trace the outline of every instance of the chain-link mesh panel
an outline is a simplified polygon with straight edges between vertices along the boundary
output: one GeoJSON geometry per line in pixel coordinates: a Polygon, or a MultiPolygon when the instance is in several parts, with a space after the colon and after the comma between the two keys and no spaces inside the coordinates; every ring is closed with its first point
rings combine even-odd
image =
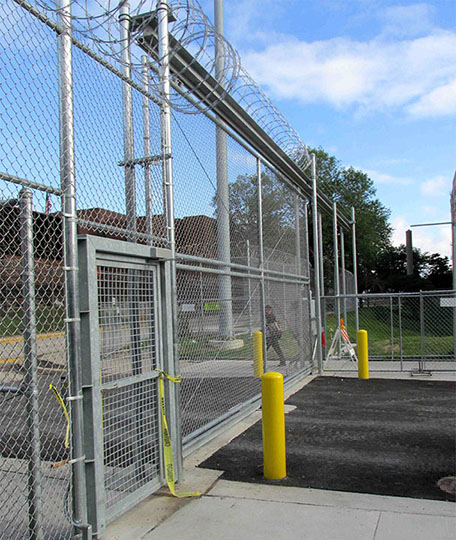
{"type": "Polygon", "coordinates": [[[265,284],[266,302],[281,328],[281,332],[276,336],[266,328],[267,361],[269,370],[277,370],[283,372],[284,376],[292,375],[311,365],[312,361],[312,348],[313,338],[310,327],[310,308],[307,293],[307,288],[298,283],[288,283],[282,279],[267,279],[265,284]]]}
{"type": "Polygon", "coordinates": [[[60,185],[57,50],[55,34],[14,2],[5,0],[0,7],[0,74],[0,114],[2,118],[0,153],[0,230],[0,380],[1,420],[0,536],[7,533],[10,538],[45,537],[50,539],[69,538],[71,527],[70,467],[67,463],[69,452],[64,411],[49,388],[51,384],[65,397],[67,392],[67,377],[64,328],[64,288],[62,220],[58,195],[60,185]],[[27,233],[24,227],[27,221],[22,203],[26,194],[16,182],[17,177],[43,186],[43,190],[30,192],[30,228],[27,233]]]}
{"type": "MultiPolygon", "coordinates": [[[[400,318],[399,320],[401,328],[401,337],[399,345],[399,354],[402,350],[403,357],[410,358],[419,358],[421,355],[421,349],[422,337],[421,316],[421,304],[419,296],[406,296],[400,299],[400,318]]],[[[397,315],[399,316],[399,306],[397,315]]]]}
{"type": "Polygon", "coordinates": [[[223,301],[218,294],[218,274],[207,272],[207,266],[203,266],[202,271],[178,270],[178,298],[179,302],[178,333],[181,369],[183,376],[181,392],[181,403],[183,435],[187,436],[239,406],[256,395],[260,391],[259,379],[254,377],[253,353],[253,332],[261,329],[261,309],[258,279],[231,277],[233,327],[234,339],[226,341],[220,337],[220,328],[224,314],[220,308],[223,301]]]}
{"type": "Polygon", "coordinates": [[[74,48],[75,140],[75,155],[78,178],[78,212],[79,232],[119,239],[135,238],[138,242],[162,246],[167,246],[163,199],[159,107],[138,91],[132,88],[132,115],[133,137],[130,145],[133,158],[128,164],[124,159],[122,80],[80,50],[74,48]],[[133,202],[127,200],[126,173],[131,173],[134,178],[133,202]],[[126,209],[134,213],[133,223],[135,231],[129,225],[126,209]]]}
{"type": "Polygon", "coordinates": [[[422,301],[422,325],[424,329],[424,341],[423,346],[425,357],[430,361],[442,361],[446,362],[450,361],[455,362],[456,346],[455,324],[456,314],[456,304],[454,295],[449,295],[437,294],[435,295],[424,295],[422,301]]]}
{"type": "MultiPolygon", "coordinates": [[[[454,369],[455,351],[453,308],[454,294],[436,292],[408,293],[389,295],[361,295],[357,296],[359,320],[359,328],[368,331],[369,359],[374,362],[375,369],[392,370],[417,369],[421,371],[427,367],[431,369],[454,369]]],[[[324,300],[327,342],[329,346],[337,328],[335,306],[340,303],[342,312],[344,298],[329,297],[324,300]]],[[[346,322],[347,330],[352,341],[356,341],[355,311],[348,310],[346,322]]],[[[342,351],[341,358],[347,358],[347,354],[342,351]]],[[[348,303],[355,298],[345,298],[348,303]]]]}
{"type": "Polygon", "coordinates": [[[302,199],[271,171],[262,172],[262,189],[260,194],[257,160],[237,142],[202,115],[190,117],[174,113],[173,150],[174,159],[177,251],[180,264],[177,280],[179,312],[178,316],[179,354],[184,377],[181,396],[184,435],[189,435],[257,395],[260,386],[253,375],[253,331],[262,330],[264,303],[261,292],[262,287],[258,269],[262,257],[265,270],[276,278],[265,281],[265,286],[280,305],[281,312],[290,321],[289,326],[301,332],[301,346],[288,329],[288,343],[285,347],[289,360],[286,374],[298,371],[310,360],[310,323],[307,287],[296,278],[305,275],[307,251],[305,235],[299,236],[304,207],[302,199]],[[262,219],[264,252],[260,254],[258,213],[260,196],[263,207],[262,219]],[[226,192],[223,187],[224,181],[229,188],[226,192]]]}
{"type": "Polygon", "coordinates": [[[67,538],[70,530],[70,473],[68,464],[69,442],[64,411],[50,388],[52,384],[65,399],[67,392],[67,377],[64,329],[64,298],[62,221],[60,213],[50,212],[50,202],[45,212],[33,211],[35,198],[40,206],[43,195],[5,183],[0,192],[2,201],[0,208],[1,239],[0,262],[0,307],[1,317],[0,340],[1,461],[0,498],[0,530],[9,532],[10,538],[25,538],[32,532],[37,535],[45,533],[47,538],[67,538]]]}
{"type": "Polygon", "coordinates": [[[286,273],[297,274],[297,233],[296,210],[295,205],[299,203],[295,198],[295,193],[287,185],[283,179],[270,170],[266,168],[262,176],[263,234],[265,269],[286,273]]]}
{"type": "MultiPolygon", "coordinates": [[[[58,142],[59,142],[57,70],[57,52],[55,34],[11,0],[7,0],[0,5],[0,70],[1,74],[0,97],[0,114],[2,119],[0,153],[0,171],[48,186],[60,187],[58,142]]],[[[35,200],[36,206],[44,209],[44,195],[35,200]]]]}

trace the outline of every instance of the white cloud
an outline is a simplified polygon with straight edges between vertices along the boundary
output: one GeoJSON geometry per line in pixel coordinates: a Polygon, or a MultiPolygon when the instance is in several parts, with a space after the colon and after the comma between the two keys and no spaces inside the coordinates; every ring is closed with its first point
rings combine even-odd
{"type": "MultiPolygon", "coordinates": [[[[231,0],[225,3],[225,15],[224,19],[225,27],[225,34],[233,44],[242,43],[257,46],[260,44],[266,45],[272,41],[279,39],[283,39],[284,35],[276,31],[277,26],[276,21],[284,15],[289,9],[293,9],[293,4],[295,0],[290,0],[281,3],[274,0],[231,0]],[[261,17],[261,24],[257,23],[261,17]]],[[[212,8],[208,5],[213,4],[213,0],[207,3],[206,14],[212,8]]]]}
{"type": "Polygon", "coordinates": [[[405,185],[410,185],[414,180],[409,177],[403,177],[395,176],[384,173],[378,171],[355,166],[355,169],[359,169],[366,173],[376,184],[382,184],[405,185]]]}
{"type": "Polygon", "coordinates": [[[327,103],[338,108],[355,107],[362,110],[382,110],[403,108],[412,118],[456,113],[453,94],[454,70],[456,63],[456,32],[435,29],[422,37],[400,40],[380,35],[369,41],[358,41],[348,38],[337,38],[307,43],[292,36],[284,37],[260,51],[251,51],[243,54],[243,61],[255,79],[277,97],[299,100],[303,103],[327,103]]]}
{"type": "Polygon", "coordinates": [[[420,187],[422,195],[427,196],[438,197],[442,196],[449,197],[450,191],[451,190],[449,177],[447,177],[440,175],[424,181],[420,187]]]}
{"type": "Polygon", "coordinates": [[[408,228],[409,230],[409,225],[404,216],[398,216],[393,218],[391,224],[393,228],[392,243],[396,246],[403,244],[405,245],[406,240],[405,233],[408,228]]]}
{"type": "Polygon", "coordinates": [[[424,117],[443,116],[456,114],[456,77],[454,80],[431,91],[423,96],[416,102],[407,107],[410,114],[417,117],[424,117]]]}
{"type": "Polygon", "coordinates": [[[451,227],[449,226],[437,226],[422,228],[413,228],[413,246],[419,248],[422,252],[439,253],[443,256],[447,256],[451,259],[451,227]]]}
{"type": "Polygon", "coordinates": [[[392,242],[394,246],[405,245],[406,239],[405,233],[408,229],[412,230],[412,245],[424,252],[435,253],[439,253],[443,256],[451,257],[451,227],[448,225],[443,226],[421,227],[414,227],[410,229],[410,224],[404,216],[398,216],[393,218],[391,223],[393,228],[392,242]]]}

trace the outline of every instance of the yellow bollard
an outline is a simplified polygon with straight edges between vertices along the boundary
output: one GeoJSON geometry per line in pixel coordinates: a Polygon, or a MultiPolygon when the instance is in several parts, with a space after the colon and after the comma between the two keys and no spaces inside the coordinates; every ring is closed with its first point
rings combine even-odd
{"type": "Polygon", "coordinates": [[[357,334],[358,360],[358,379],[369,379],[368,356],[368,334],[366,330],[359,330],[357,334]]]}
{"type": "Polygon", "coordinates": [[[253,345],[254,367],[254,377],[259,378],[263,375],[263,346],[262,331],[254,331],[253,334],[253,345]]]}
{"type": "Polygon", "coordinates": [[[264,475],[266,479],[273,480],[283,479],[286,475],[285,430],[284,403],[283,378],[282,374],[277,372],[268,372],[261,377],[262,399],[262,419],[263,441],[263,457],[264,475]]]}

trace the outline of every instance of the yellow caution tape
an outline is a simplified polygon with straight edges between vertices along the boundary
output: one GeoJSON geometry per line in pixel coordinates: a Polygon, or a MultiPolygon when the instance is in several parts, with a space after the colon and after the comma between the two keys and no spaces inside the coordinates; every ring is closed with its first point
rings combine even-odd
{"type": "Polygon", "coordinates": [[[159,373],[160,383],[160,402],[162,422],[163,447],[165,467],[165,475],[168,486],[172,495],[179,498],[194,497],[201,496],[201,493],[197,492],[183,492],[177,493],[175,490],[175,477],[173,455],[171,439],[166,419],[164,399],[164,380],[165,378],[175,383],[181,382],[181,375],[174,377],[171,376],[165,372],[157,369],[156,371],[159,373]]]}
{"type": "Polygon", "coordinates": [[[65,439],[65,443],[64,441],[65,448],[69,448],[69,443],[70,425],[70,421],[67,409],[64,401],[62,397],[55,386],[51,384],[50,383],[49,388],[54,394],[58,402],[62,408],[67,422],[66,434],[65,439]]]}

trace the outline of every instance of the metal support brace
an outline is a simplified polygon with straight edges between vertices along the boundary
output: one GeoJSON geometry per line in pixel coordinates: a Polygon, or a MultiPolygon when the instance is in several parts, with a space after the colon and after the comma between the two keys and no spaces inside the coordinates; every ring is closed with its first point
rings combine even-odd
{"type": "Polygon", "coordinates": [[[159,155],[145,156],[144,157],[133,159],[118,162],[118,166],[125,166],[129,167],[139,165],[145,166],[151,164],[161,164],[164,159],[172,159],[171,154],[167,154],[163,155],[159,155]]]}

